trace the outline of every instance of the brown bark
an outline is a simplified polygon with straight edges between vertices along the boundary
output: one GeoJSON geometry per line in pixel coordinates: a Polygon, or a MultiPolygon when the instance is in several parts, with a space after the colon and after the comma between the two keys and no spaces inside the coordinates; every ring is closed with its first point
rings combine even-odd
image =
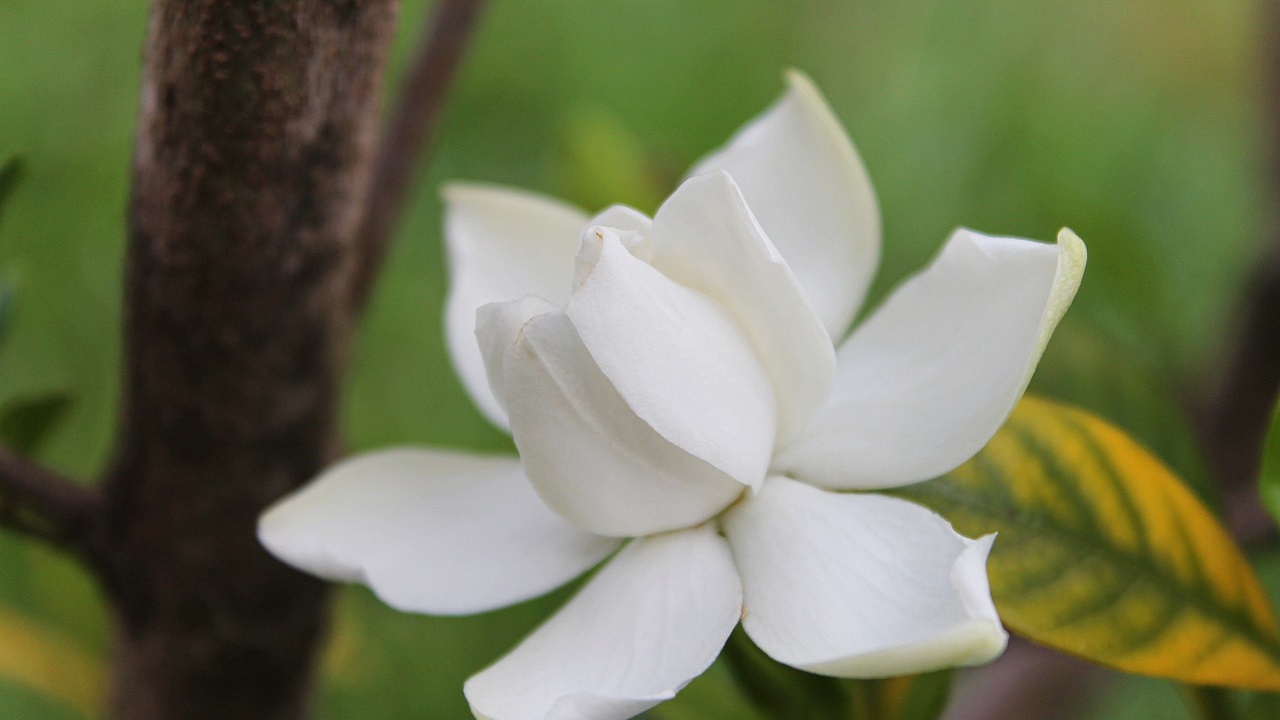
{"type": "Polygon", "coordinates": [[[337,452],[337,393],[350,322],[347,304],[354,239],[370,173],[381,76],[393,29],[395,0],[157,0],[150,19],[135,156],[126,285],[125,382],[119,445],[104,487],[103,533],[110,548],[101,573],[119,618],[111,712],[119,720],[230,718],[283,720],[303,717],[326,605],[325,585],[281,566],[257,544],[253,527],[264,506],[311,477],[337,452]]]}

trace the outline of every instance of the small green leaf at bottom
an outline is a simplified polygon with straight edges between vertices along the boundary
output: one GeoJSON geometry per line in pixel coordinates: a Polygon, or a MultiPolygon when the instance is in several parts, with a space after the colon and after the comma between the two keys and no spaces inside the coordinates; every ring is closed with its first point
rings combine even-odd
{"type": "Polygon", "coordinates": [[[0,168],[0,216],[2,216],[5,205],[10,196],[26,173],[26,164],[23,156],[12,156],[0,168]]]}
{"type": "Polygon", "coordinates": [[[1261,469],[1260,490],[1263,502],[1275,521],[1280,524],[1280,400],[1278,400],[1271,419],[1264,446],[1261,469]]]}
{"type": "Polygon", "coordinates": [[[66,415],[73,403],[72,398],[64,393],[54,392],[35,396],[15,398],[7,403],[0,412],[0,439],[12,450],[20,455],[31,457],[36,455],[66,415]]]}

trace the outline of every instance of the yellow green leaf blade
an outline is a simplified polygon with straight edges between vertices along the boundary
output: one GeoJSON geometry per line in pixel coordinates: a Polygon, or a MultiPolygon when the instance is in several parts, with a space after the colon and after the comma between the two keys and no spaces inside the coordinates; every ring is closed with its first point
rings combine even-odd
{"type": "Polygon", "coordinates": [[[105,694],[105,682],[102,661],[86,652],[70,641],[10,610],[0,609],[0,677],[13,681],[50,698],[59,700],[88,717],[96,717],[100,714],[105,694]]]}
{"type": "Polygon", "coordinates": [[[1252,569],[1218,521],[1170,470],[1121,430],[1085,412],[1040,399],[1026,397],[990,444],[976,458],[942,478],[895,491],[901,496],[937,510],[968,536],[999,532],[989,563],[992,593],[1004,622],[1012,629],[1033,640],[1118,669],[1194,683],[1280,690],[1280,639],[1270,605],[1252,569]]]}

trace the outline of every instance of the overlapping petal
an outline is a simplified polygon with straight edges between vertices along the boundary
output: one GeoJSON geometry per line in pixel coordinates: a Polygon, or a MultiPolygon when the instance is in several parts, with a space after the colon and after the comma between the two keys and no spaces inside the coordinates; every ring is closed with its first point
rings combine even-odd
{"type": "Polygon", "coordinates": [[[619,542],[588,533],[566,522],[543,504],[525,479],[516,459],[430,450],[396,449],[360,455],[335,465],[301,491],[276,504],[259,519],[259,539],[269,551],[298,568],[332,580],[365,582],[388,604],[402,610],[435,614],[469,614],[501,607],[542,594],[565,583],[601,561],[619,542]]]}
{"type": "Polygon", "coordinates": [[[781,452],[773,467],[822,486],[837,489],[870,489],[897,486],[931,478],[955,468],[980,450],[1005,420],[1021,396],[1052,331],[1076,292],[1085,266],[1085,246],[1073,233],[1064,229],[1056,246],[1019,239],[987,236],[959,229],[927,270],[904,283],[839,349],[837,379],[832,399],[805,433],[781,452]]]}
{"type": "Polygon", "coordinates": [[[467,682],[465,692],[474,714],[482,720],[625,720],[670,697],[712,663],[736,624],[741,610],[741,586],[727,545],[709,526],[636,540],[621,551],[567,605],[505,657],[467,682]]]}
{"type": "Polygon", "coordinates": [[[867,494],[834,494],[785,477],[770,477],[760,492],[725,513],[724,527],[742,578],[744,593],[744,630],[761,649],[778,661],[812,672],[840,677],[884,677],[989,661],[1003,650],[1007,638],[991,602],[984,564],[994,536],[972,541],[957,535],[945,520],[928,510],[896,498],[867,494]]]}
{"type": "Polygon", "coordinates": [[[559,311],[561,308],[533,295],[508,302],[494,302],[482,306],[476,311],[475,335],[493,399],[506,417],[506,394],[505,365],[508,353],[527,322],[534,317],[545,313],[559,311]]]}
{"type": "Polygon", "coordinates": [[[586,350],[571,320],[558,310],[529,319],[513,342],[504,362],[512,431],[527,475],[543,499],[565,518],[590,531],[613,536],[636,536],[691,526],[712,517],[743,491],[743,485],[717,468],[673,445],[634,413],[586,350]]]}
{"type": "Polygon", "coordinates": [[[668,442],[715,467],[744,484],[755,486],[762,482],[770,460],[776,432],[775,397],[771,382],[742,326],[717,303],[661,274],[658,270],[632,255],[610,228],[596,228],[585,234],[581,256],[590,259],[590,269],[564,309],[593,360],[633,412],[668,442]]]}
{"type": "Polygon", "coordinates": [[[774,387],[778,408],[778,443],[789,441],[825,403],[834,379],[836,363],[832,340],[807,300],[791,269],[759,227],[733,179],[724,172],[715,172],[687,179],[661,207],[654,220],[652,265],[672,280],[703,293],[724,305],[741,325],[755,347],[774,387]]]}
{"type": "Polygon", "coordinates": [[[559,201],[529,192],[480,185],[456,184],[445,188],[445,234],[448,252],[450,286],[445,317],[446,337],[451,358],[462,382],[482,412],[499,427],[508,428],[505,412],[492,395],[474,334],[476,310],[484,304],[535,295],[561,306],[567,300],[572,287],[573,260],[578,248],[578,236],[588,218],[585,213],[559,201]]]}
{"type": "Polygon", "coordinates": [[[811,80],[795,70],[788,75],[789,90],[774,106],[740,130],[728,144],[697,164],[690,175],[725,170],[735,179],[758,221],[799,279],[807,298],[834,339],[842,338],[862,301],[878,264],[880,245],[880,221],[877,202],[864,166],[849,138],[811,80]]]}
{"type": "Polygon", "coordinates": [[[594,216],[587,225],[593,227],[605,227],[614,229],[620,236],[623,243],[633,255],[645,262],[650,262],[652,255],[651,240],[653,221],[644,214],[628,206],[622,205],[612,205],[594,216]]]}

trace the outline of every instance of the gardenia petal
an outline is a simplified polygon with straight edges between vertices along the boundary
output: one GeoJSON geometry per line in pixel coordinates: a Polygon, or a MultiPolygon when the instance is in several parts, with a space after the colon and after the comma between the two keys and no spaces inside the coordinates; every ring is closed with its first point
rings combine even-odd
{"type": "Polygon", "coordinates": [[[927,509],[895,498],[868,494],[833,494],[787,478],[770,477],[760,492],[727,512],[723,522],[744,586],[744,629],[758,646],[777,661],[811,672],[839,677],[888,677],[989,661],[1003,652],[1007,639],[990,598],[984,566],[994,535],[971,541],[956,534],[947,522],[927,509]]]}
{"type": "Polygon", "coordinates": [[[789,90],[767,111],[740,130],[725,147],[696,164],[691,176],[724,169],[735,179],[758,221],[798,278],[810,303],[833,338],[842,338],[862,302],[878,264],[881,240],[879,211],[872,186],[855,148],[813,82],[798,71],[788,73],[789,90]]]}
{"type": "Polygon", "coordinates": [[[786,443],[811,420],[827,399],[835,376],[836,362],[832,341],[788,265],[758,225],[733,179],[722,171],[687,179],[658,211],[654,221],[652,266],[674,281],[701,292],[721,303],[745,329],[770,377],[778,406],[778,444],[786,443]]]}
{"type": "Polygon", "coordinates": [[[483,720],[625,720],[669,698],[712,663],[739,619],[742,589],[727,544],[709,526],[639,539],[627,546],[561,610],[509,654],[466,682],[465,693],[474,714],[483,720]]]}
{"type": "Polygon", "coordinates": [[[487,303],[505,301],[531,294],[563,306],[572,287],[573,260],[578,248],[578,236],[587,220],[587,214],[562,202],[532,193],[482,185],[454,184],[445,188],[445,236],[448,253],[450,286],[445,317],[445,328],[451,359],[464,385],[482,412],[495,424],[505,429],[508,425],[504,410],[492,395],[474,333],[476,309],[487,303]]]}
{"type": "Polygon", "coordinates": [[[402,610],[434,614],[471,614],[509,605],[545,593],[576,577],[611,553],[619,542],[582,531],[560,518],[539,500],[514,459],[420,449],[396,449],[361,455],[335,465],[303,489],[279,501],[259,519],[258,538],[272,554],[298,568],[326,579],[367,583],[388,605],[402,610]]]}
{"type": "Polygon", "coordinates": [[[508,302],[495,302],[481,306],[476,312],[475,340],[478,344],[491,391],[494,399],[505,415],[506,406],[505,359],[519,333],[530,319],[541,314],[560,310],[561,308],[533,295],[508,302]]]}
{"type": "Polygon", "coordinates": [[[597,228],[585,234],[580,258],[590,258],[590,272],[564,308],[591,357],[633,412],[671,444],[723,471],[744,485],[756,486],[763,481],[772,453],[776,431],[775,391],[742,327],[719,304],[675,282],[629,253],[612,229],[597,228]]]}
{"type": "Polygon", "coordinates": [[[632,255],[647,263],[651,261],[652,253],[651,240],[653,221],[644,214],[630,207],[621,204],[611,206],[594,216],[588,224],[589,227],[607,227],[614,230],[632,255]]]}
{"type": "Polygon", "coordinates": [[[987,236],[958,229],[928,269],[901,285],[838,351],[838,372],[833,397],[804,435],[781,452],[773,467],[832,489],[867,489],[897,486],[932,478],[953,469],[977,453],[1004,422],[1023,393],[1051,333],[1074,296],[1084,269],[1086,255],[1083,243],[1069,230],[1061,231],[1057,246],[1018,239],[987,236]]]}
{"type": "Polygon", "coordinates": [[[635,536],[692,526],[715,515],[743,492],[744,486],[726,474],[670,443],[634,413],[588,353],[569,318],[559,311],[538,316],[527,322],[504,360],[511,428],[527,475],[547,505],[575,524],[590,531],[610,536],[635,536]]]}

